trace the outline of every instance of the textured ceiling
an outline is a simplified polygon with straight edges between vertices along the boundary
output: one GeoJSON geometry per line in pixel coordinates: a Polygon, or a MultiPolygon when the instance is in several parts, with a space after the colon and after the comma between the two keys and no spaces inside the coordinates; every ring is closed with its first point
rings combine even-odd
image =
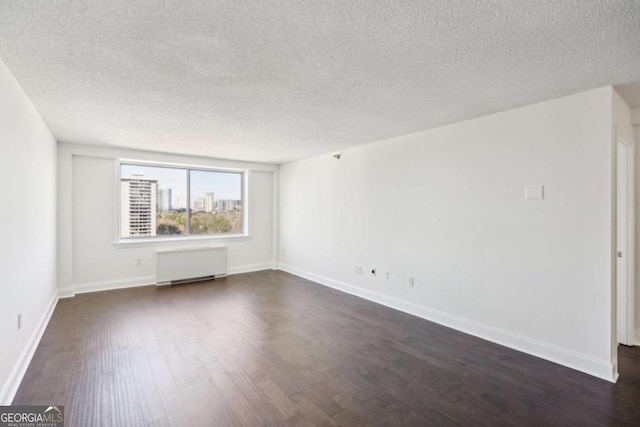
{"type": "MultiPolygon", "coordinates": [[[[159,151],[278,163],[354,146],[607,85],[640,81],[640,1],[525,0],[506,1],[270,0],[133,1],[129,0],[42,1],[4,0],[0,2],[0,57],[5,61],[60,141],[120,146],[159,151]]],[[[623,95],[640,104],[640,85],[621,85],[623,95]]]]}

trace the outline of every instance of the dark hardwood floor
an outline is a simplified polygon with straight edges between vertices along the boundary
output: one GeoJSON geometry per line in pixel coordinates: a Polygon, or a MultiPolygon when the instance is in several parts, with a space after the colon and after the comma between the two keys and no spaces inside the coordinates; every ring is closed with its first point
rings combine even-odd
{"type": "Polygon", "coordinates": [[[68,426],[211,426],[311,425],[522,426],[560,425],[573,426],[640,425],[640,348],[619,348],[621,377],[616,385],[593,377],[280,272],[269,271],[232,276],[222,280],[157,289],[153,286],[80,295],[59,302],[13,404],[64,404],[68,426]]]}

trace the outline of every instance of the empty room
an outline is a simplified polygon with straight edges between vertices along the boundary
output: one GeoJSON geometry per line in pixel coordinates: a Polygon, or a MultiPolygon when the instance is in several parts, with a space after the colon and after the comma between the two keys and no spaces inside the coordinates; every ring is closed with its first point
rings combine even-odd
{"type": "Polygon", "coordinates": [[[640,111],[640,0],[622,0],[244,1],[202,0],[9,0],[0,2],[0,225],[0,426],[542,426],[639,426],[640,416],[640,251],[635,244],[640,238],[640,111]]]}

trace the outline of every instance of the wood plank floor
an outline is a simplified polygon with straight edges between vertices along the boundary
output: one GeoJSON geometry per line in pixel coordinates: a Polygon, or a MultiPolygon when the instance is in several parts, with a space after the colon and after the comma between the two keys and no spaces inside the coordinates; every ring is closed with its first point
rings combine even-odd
{"type": "Polygon", "coordinates": [[[534,357],[529,356],[281,272],[270,271],[232,276],[221,280],[162,289],[147,287],[79,295],[59,302],[13,404],[64,404],[68,426],[255,426],[305,425],[346,426],[377,425],[572,426],[640,425],[640,348],[620,348],[621,379],[615,385],[534,357]]]}

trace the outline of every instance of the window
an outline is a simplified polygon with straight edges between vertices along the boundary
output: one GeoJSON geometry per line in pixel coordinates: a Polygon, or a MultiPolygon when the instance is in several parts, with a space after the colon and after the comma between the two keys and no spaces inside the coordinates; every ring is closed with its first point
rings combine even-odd
{"type": "Polygon", "coordinates": [[[120,163],[120,239],[168,237],[173,236],[242,234],[244,229],[243,200],[243,184],[244,174],[240,171],[222,171],[190,168],[120,163]]]}
{"type": "Polygon", "coordinates": [[[190,224],[189,229],[191,234],[205,234],[238,233],[242,232],[242,201],[241,197],[242,179],[242,174],[215,171],[195,170],[189,170],[192,206],[190,213],[190,224]]]}

